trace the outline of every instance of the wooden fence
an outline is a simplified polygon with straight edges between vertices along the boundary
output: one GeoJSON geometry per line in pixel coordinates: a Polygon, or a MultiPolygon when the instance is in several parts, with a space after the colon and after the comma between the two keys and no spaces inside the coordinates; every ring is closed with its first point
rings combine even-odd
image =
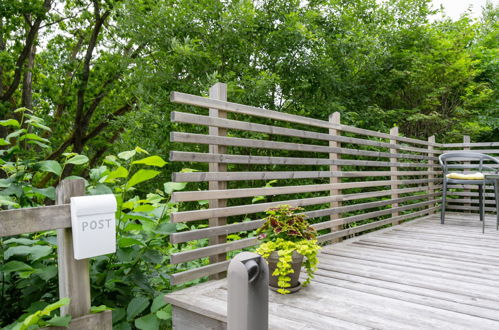
{"type": "Polygon", "coordinates": [[[200,171],[173,173],[173,182],[191,182],[192,191],[173,192],[172,201],[183,203],[181,210],[198,201],[207,200],[209,208],[198,210],[188,210],[171,214],[171,221],[176,223],[197,224],[196,229],[171,234],[171,243],[197,242],[200,247],[171,255],[171,264],[177,264],[180,271],[172,276],[173,283],[177,284],[206,276],[213,277],[225,271],[228,265],[227,255],[258,244],[258,240],[249,233],[261,225],[265,210],[270,207],[285,204],[304,207],[304,212],[320,234],[319,242],[331,242],[369,230],[398,223],[435,212],[440,199],[441,173],[438,158],[442,145],[436,143],[433,137],[425,141],[399,136],[396,127],[387,134],[341,124],[340,113],[332,113],[328,120],[314,119],[230,102],[226,102],[226,85],[218,83],[211,88],[209,98],[175,92],[171,94],[171,102],[187,105],[184,112],[172,111],[171,120],[179,130],[171,133],[171,139],[184,151],[172,151],[169,159],[200,171]],[[198,260],[204,261],[200,267],[188,270],[185,263],[198,260]]]}
{"type": "Polygon", "coordinates": [[[61,316],[71,315],[72,319],[69,329],[78,330],[112,330],[112,315],[111,311],[94,314],[90,314],[91,301],[90,290],[89,267],[87,259],[75,260],[73,256],[73,244],[71,226],[70,197],[85,195],[84,179],[63,180],[56,189],[56,205],[41,207],[0,211],[0,237],[50,230],[57,230],[57,239],[59,294],[60,298],[70,297],[69,305],[61,307],[61,316]]]}
{"type": "MultiPolygon", "coordinates": [[[[478,189],[478,185],[449,185],[448,201],[447,206],[447,210],[456,210],[468,212],[478,212],[479,208],[478,189]]],[[[442,149],[444,153],[459,151],[468,151],[488,154],[497,158],[499,158],[499,142],[488,142],[472,143],[469,136],[463,136],[463,143],[458,143],[442,144],[442,149]]],[[[496,211],[494,190],[493,186],[486,186],[485,195],[485,211],[495,213],[496,211]]],[[[486,164],[487,166],[499,168],[498,164],[486,164]]],[[[468,172],[476,172],[476,169],[469,168],[468,172]]],[[[473,165],[473,162],[468,162],[468,164],[473,165]]]]}

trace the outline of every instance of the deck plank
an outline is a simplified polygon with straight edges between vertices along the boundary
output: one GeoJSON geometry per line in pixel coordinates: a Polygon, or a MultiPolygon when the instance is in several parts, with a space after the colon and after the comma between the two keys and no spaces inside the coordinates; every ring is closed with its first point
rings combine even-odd
{"type": "MultiPolygon", "coordinates": [[[[475,214],[447,213],[445,225],[441,225],[437,214],[324,247],[320,255],[319,269],[310,286],[295,294],[283,296],[270,292],[269,317],[270,329],[360,329],[499,329],[499,232],[495,230],[495,216],[486,216],[486,234],[481,234],[481,223],[475,214]]],[[[205,283],[167,295],[166,300],[180,308],[209,317],[220,322],[226,322],[227,285],[225,279],[205,283]]]]}

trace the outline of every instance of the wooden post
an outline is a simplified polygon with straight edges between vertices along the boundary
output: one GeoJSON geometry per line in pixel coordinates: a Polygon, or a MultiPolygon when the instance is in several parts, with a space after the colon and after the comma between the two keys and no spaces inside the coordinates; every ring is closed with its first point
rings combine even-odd
{"type": "MultiPolygon", "coordinates": [[[[329,117],[329,122],[333,124],[341,124],[341,114],[338,112],[333,112],[329,117]]],[[[341,195],[342,192],[341,189],[330,189],[330,196],[341,195]]],[[[337,148],[341,147],[341,143],[336,141],[330,141],[328,146],[337,148]]],[[[330,177],[330,184],[337,184],[341,182],[341,179],[338,177],[330,177]]],[[[333,172],[341,171],[341,167],[338,165],[330,165],[330,171],[333,172]]],[[[330,160],[335,160],[340,159],[340,155],[337,153],[330,153],[329,156],[330,160]]],[[[333,208],[339,207],[342,205],[341,201],[330,202],[330,207],[333,208]]],[[[337,129],[329,129],[329,134],[333,136],[341,135],[337,129]]],[[[330,216],[330,219],[333,220],[341,218],[341,214],[337,213],[330,216]]],[[[333,232],[341,230],[343,226],[335,226],[331,227],[331,232],[333,232]]],[[[332,241],[333,242],[338,242],[342,240],[339,238],[332,241]]]]}
{"type": "MultiPolygon", "coordinates": [[[[431,194],[435,193],[435,183],[433,182],[429,182],[428,185],[428,193],[431,194]]],[[[428,157],[435,157],[434,149],[434,145],[428,145],[428,157]]],[[[435,177],[435,175],[431,173],[436,169],[433,167],[429,167],[428,170],[429,174],[428,175],[428,179],[432,181],[435,177]]],[[[431,143],[435,143],[435,135],[428,137],[428,142],[431,143]]],[[[427,164],[433,165],[435,164],[435,160],[429,159],[427,164]]],[[[428,205],[428,208],[432,208],[435,207],[435,203],[428,205]]],[[[429,200],[433,199],[435,197],[429,197],[429,200]]],[[[433,211],[429,213],[431,214],[436,212],[434,211],[433,211]]]]}
{"type": "MultiPolygon", "coordinates": [[[[227,85],[222,83],[217,83],[209,89],[209,97],[218,100],[227,101],[227,85]]],[[[227,165],[219,163],[209,163],[209,172],[227,172],[227,165]]],[[[227,136],[227,128],[209,127],[209,136],[227,136]]],[[[209,181],[209,189],[214,190],[227,189],[227,181],[209,181]]],[[[226,217],[209,218],[209,226],[213,227],[226,225],[227,221],[226,217]]],[[[215,145],[209,145],[209,154],[224,154],[227,150],[227,146],[215,145]]],[[[209,208],[219,208],[227,206],[227,199],[216,199],[214,200],[209,200],[209,208]]],[[[228,112],[209,108],[209,116],[217,118],[227,118],[227,113],[228,112]]],[[[226,242],[226,234],[209,238],[209,244],[212,245],[224,243],[226,242]]],[[[226,260],[226,253],[210,256],[210,263],[216,263],[226,260]]],[[[210,279],[219,279],[225,277],[225,273],[220,273],[210,276],[210,279]]]]}
{"type": "MultiPolygon", "coordinates": [[[[471,201],[472,197],[470,196],[464,196],[464,199],[470,201],[464,203],[463,206],[465,206],[465,211],[466,213],[470,213],[471,211],[471,201]]],[[[463,144],[467,144],[471,143],[471,141],[470,136],[466,135],[464,135],[463,138],[463,144]]],[[[463,151],[469,151],[472,149],[468,146],[464,145],[463,147],[463,151]]],[[[471,193],[471,190],[467,189],[464,189],[464,192],[467,193],[471,193]]],[[[463,164],[467,165],[472,164],[469,162],[464,162],[463,164]]],[[[470,171],[470,169],[465,169],[465,171],[470,171]]]]}
{"type": "MultiPolygon", "coordinates": [[[[74,318],[89,314],[91,305],[90,288],[89,269],[88,260],[74,260],[72,232],[71,228],[57,230],[59,287],[59,294],[60,298],[69,297],[71,300],[69,305],[61,307],[61,316],[69,314],[74,318]]],[[[66,180],[61,181],[56,190],[56,204],[66,204],[70,203],[70,197],[85,195],[85,187],[83,178],[82,179],[66,180]]]]}
{"type": "MultiPolygon", "coordinates": [[[[394,191],[398,189],[398,184],[394,183],[398,180],[398,176],[394,174],[397,170],[397,166],[391,166],[389,171],[393,174],[390,176],[391,184],[391,190],[394,191]]],[[[390,129],[390,135],[394,136],[398,136],[399,132],[399,131],[398,127],[394,127],[390,129]]],[[[390,159],[390,163],[396,163],[397,161],[397,157],[391,157],[390,159]]],[[[392,213],[391,217],[398,217],[400,212],[396,211],[392,213]]],[[[398,140],[394,139],[390,139],[390,144],[396,145],[398,140]]],[[[391,147],[390,152],[392,155],[397,153],[397,149],[392,148],[391,147]]],[[[399,195],[395,193],[392,193],[391,198],[395,199],[399,198],[399,195]]],[[[391,208],[396,208],[400,205],[397,203],[393,203],[391,208]]],[[[394,221],[393,220],[392,225],[396,225],[399,224],[399,221],[394,221]]]]}

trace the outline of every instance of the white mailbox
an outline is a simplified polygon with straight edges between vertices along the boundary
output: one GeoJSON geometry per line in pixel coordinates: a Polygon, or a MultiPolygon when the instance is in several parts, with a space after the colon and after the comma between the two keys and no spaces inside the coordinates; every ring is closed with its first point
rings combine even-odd
{"type": "Polygon", "coordinates": [[[115,213],[117,209],[117,204],[115,196],[111,193],[106,195],[85,196],[77,197],[71,197],[71,215],[74,253],[74,258],[78,260],[116,252],[116,224],[115,213]]]}

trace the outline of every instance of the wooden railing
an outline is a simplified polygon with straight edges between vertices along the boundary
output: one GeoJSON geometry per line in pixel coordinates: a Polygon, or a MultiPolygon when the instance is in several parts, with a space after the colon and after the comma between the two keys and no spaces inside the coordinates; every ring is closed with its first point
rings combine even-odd
{"type": "Polygon", "coordinates": [[[112,329],[112,315],[111,311],[94,314],[90,314],[91,301],[90,290],[89,265],[87,259],[79,260],[74,259],[73,250],[73,244],[71,226],[70,197],[85,195],[85,187],[83,178],[75,180],[63,180],[58,186],[56,190],[56,206],[50,206],[0,211],[0,237],[51,230],[57,230],[58,277],[59,281],[59,294],[60,298],[70,297],[70,304],[61,307],[61,315],[72,315],[72,320],[68,329],[84,329],[107,330],[112,329]]]}
{"type": "Polygon", "coordinates": [[[172,193],[172,202],[185,202],[181,207],[182,211],[171,214],[171,221],[175,223],[198,224],[197,229],[171,234],[171,243],[182,243],[199,240],[199,248],[172,254],[170,263],[178,265],[180,271],[189,261],[210,259],[210,264],[177,273],[172,276],[172,282],[176,284],[224,272],[228,264],[225,254],[257,245],[257,239],[247,234],[262,225],[263,212],[269,207],[285,204],[304,207],[306,215],[320,233],[319,242],[331,242],[369,230],[398,223],[435,212],[440,199],[441,173],[438,158],[442,145],[436,143],[433,137],[425,141],[399,136],[395,128],[388,134],[340,124],[340,113],[333,113],[328,121],[304,117],[235,103],[227,102],[225,85],[218,83],[211,89],[209,98],[175,92],[171,93],[171,102],[196,107],[185,107],[186,112],[172,112],[171,119],[181,131],[171,133],[171,141],[183,144],[182,151],[171,151],[170,161],[183,162],[185,166],[199,171],[173,173],[173,181],[191,183],[192,190],[172,193]],[[198,210],[184,210],[192,201],[209,200],[209,208],[198,210]],[[199,108],[210,109],[202,114],[199,108]],[[273,185],[269,184],[269,180],[278,180],[273,185]],[[209,246],[202,245],[207,238],[209,246]],[[251,203],[255,196],[258,201],[251,203]]]}
{"type": "MultiPolygon", "coordinates": [[[[468,212],[478,212],[479,208],[478,191],[478,185],[450,185],[449,187],[447,209],[468,212]]],[[[488,154],[497,158],[499,158],[499,142],[488,142],[472,143],[469,136],[463,136],[463,143],[457,143],[443,144],[442,147],[445,153],[459,151],[468,151],[488,154]]],[[[494,188],[491,184],[490,186],[485,186],[485,211],[494,213],[496,212],[494,188]]],[[[499,166],[495,164],[487,164],[485,165],[499,169],[499,166]]],[[[468,172],[477,172],[476,168],[469,168],[468,172]]],[[[468,164],[473,165],[473,162],[468,162],[468,164]]]]}

